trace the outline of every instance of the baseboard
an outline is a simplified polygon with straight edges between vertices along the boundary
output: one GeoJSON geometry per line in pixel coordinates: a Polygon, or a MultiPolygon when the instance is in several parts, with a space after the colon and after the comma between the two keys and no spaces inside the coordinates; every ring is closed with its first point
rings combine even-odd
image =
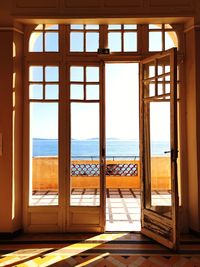
{"type": "Polygon", "coordinates": [[[189,229],[189,233],[190,233],[198,237],[200,237],[200,232],[192,229],[190,227],[189,229]]]}
{"type": "Polygon", "coordinates": [[[23,232],[21,228],[20,230],[18,230],[14,232],[0,232],[0,239],[11,239],[21,234],[23,234],[21,233],[23,232]]]}

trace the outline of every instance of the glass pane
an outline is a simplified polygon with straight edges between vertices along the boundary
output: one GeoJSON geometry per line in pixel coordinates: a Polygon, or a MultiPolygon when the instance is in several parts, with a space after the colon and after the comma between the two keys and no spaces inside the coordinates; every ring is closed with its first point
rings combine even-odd
{"type": "Polygon", "coordinates": [[[149,24],[149,29],[161,29],[162,28],[162,24],[149,24]]]}
{"type": "Polygon", "coordinates": [[[154,102],[150,104],[150,170],[151,180],[150,178],[151,186],[151,209],[155,210],[159,213],[166,216],[171,217],[171,172],[170,133],[170,102],[154,102]]]}
{"type": "Polygon", "coordinates": [[[83,85],[73,84],[71,84],[70,89],[70,97],[71,99],[82,100],[84,99],[84,89],[83,85]]]}
{"type": "Polygon", "coordinates": [[[32,99],[43,99],[43,85],[39,84],[31,84],[29,87],[29,98],[32,99]]]}
{"type": "Polygon", "coordinates": [[[89,100],[99,100],[99,85],[87,85],[86,88],[86,99],[89,100]]]}
{"type": "Polygon", "coordinates": [[[98,82],[99,80],[99,67],[86,67],[86,82],[98,82]]]}
{"type": "Polygon", "coordinates": [[[30,66],[29,69],[29,81],[43,81],[43,66],[30,66]]]}
{"type": "Polygon", "coordinates": [[[45,24],[45,30],[58,30],[59,29],[59,25],[57,24],[45,24]]]}
{"type": "Polygon", "coordinates": [[[137,25],[135,24],[125,24],[124,27],[124,29],[137,29],[137,25]]]}
{"type": "Polygon", "coordinates": [[[31,35],[29,41],[29,52],[43,52],[43,33],[41,32],[35,32],[31,33],[31,35]]]}
{"type": "Polygon", "coordinates": [[[119,32],[110,32],[108,35],[108,47],[110,50],[111,51],[116,52],[120,52],[122,49],[121,44],[122,46],[121,42],[122,34],[119,32]]]}
{"type": "Polygon", "coordinates": [[[30,106],[30,172],[30,176],[29,201],[29,205],[37,206],[41,206],[58,205],[58,103],[31,103],[30,106]]]}
{"type": "Polygon", "coordinates": [[[100,202],[99,187],[100,189],[100,172],[99,149],[99,107],[99,103],[72,103],[71,106],[71,199],[70,203],[74,206],[99,206],[100,202]]]}
{"type": "Polygon", "coordinates": [[[59,81],[59,74],[58,70],[59,71],[58,67],[50,66],[46,67],[45,68],[45,81],[48,82],[55,82],[59,81]]]}
{"type": "Polygon", "coordinates": [[[156,76],[155,75],[155,67],[154,62],[154,61],[147,64],[144,65],[144,78],[146,79],[152,77],[156,76]]]}
{"type": "Polygon", "coordinates": [[[125,32],[124,35],[124,52],[130,52],[137,51],[137,33],[131,32],[125,32]]]}
{"type": "Polygon", "coordinates": [[[72,24],[70,27],[70,28],[76,30],[74,29],[80,30],[84,29],[84,25],[82,24],[72,24]]]}
{"type": "Polygon", "coordinates": [[[39,24],[35,29],[36,30],[43,30],[43,24],[39,24]]]}
{"type": "Polygon", "coordinates": [[[94,24],[90,24],[89,26],[89,24],[85,26],[85,29],[89,29],[94,30],[99,29],[99,25],[94,24]]]}
{"type": "Polygon", "coordinates": [[[58,33],[54,32],[48,32],[46,33],[45,34],[45,51],[48,52],[58,52],[59,48],[58,50],[58,33]]]}
{"type": "Polygon", "coordinates": [[[70,67],[70,81],[81,82],[83,82],[84,78],[84,68],[82,67],[70,67]]]}
{"type": "Polygon", "coordinates": [[[158,95],[162,95],[164,93],[163,90],[163,84],[158,84],[158,95]]]}
{"type": "Polygon", "coordinates": [[[173,47],[178,47],[178,39],[176,33],[172,31],[168,31],[170,32],[165,32],[165,50],[169,49],[173,47]]]}
{"type": "Polygon", "coordinates": [[[99,33],[89,32],[87,33],[86,34],[86,52],[97,52],[97,50],[99,47],[99,33]]]}
{"type": "Polygon", "coordinates": [[[118,30],[122,28],[122,25],[118,24],[114,24],[112,25],[108,25],[108,29],[111,30],[118,30]]]}
{"type": "Polygon", "coordinates": [[[45,99],[53,99],[57,100],[59,97],[59,88],[57,84],[52,84],[50,85],[46,85],[45,88],[45,99]]]}
{"type": "Polygon", "coordinates": [[[83,52],[84,50],[84,34],[81,32],[71,32],[70,37],[70,51],[73,52],[83,52]]]}
{"type": "Polygon", "coordinates": [[[169,84],[165,84],[165,91],[166,95],[168,93],[170,93],[170,84],[168,83],[169,84]]]}
{"type": "MultiPolygon", "coordinates": [[[[151,83],[150,85],[149,83],[149,88],[147,87],[149,89],[149,96],[151,97],[155,96],[155,83],[151,83]]],[[[147,96],[148,96],[148,95],[144,95],[147,96]]]]}
{"type": "Polygon", "coordinates": [[[161,51],[162,49],[162,32],[149,32],[149,51],[161,51]]]}

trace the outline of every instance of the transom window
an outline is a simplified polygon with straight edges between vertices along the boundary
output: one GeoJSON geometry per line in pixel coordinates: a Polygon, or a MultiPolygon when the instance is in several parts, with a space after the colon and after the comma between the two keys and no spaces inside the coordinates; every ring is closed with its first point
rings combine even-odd
{"type": "Polygon", "coordinates": [[[35,27],[30,36],[28,50],[30,52],[60,52],[59,43],[65,37],[65,53],[69,54],[82,53],[97,53],[99,48],[108,48],[110,53],[131,53],[135,54],[141,51],[145,52],[144,48],[149,52],[163,51],[174,47],[178,47],[178,40],[177,35],[172,26],[168,24],[149,24],[145,25],[127,24],[111,24],[107,25],[89,24],[54,25],[46,24],[40,24],[35,27]],[[63,32],[65,32],[65,36],[63,36],[63,32]]]}

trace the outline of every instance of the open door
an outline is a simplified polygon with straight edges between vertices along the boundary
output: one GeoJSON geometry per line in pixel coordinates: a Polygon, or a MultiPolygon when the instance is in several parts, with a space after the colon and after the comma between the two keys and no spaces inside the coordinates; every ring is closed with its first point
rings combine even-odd
{"type": "Polygon", "coordinates": [[[140,66],[140,146],[141,168],[142,194],[141,212],[142,233],[155,240],[167,247],[173,249],[178,249],[178,208],[179,204],[178,197],[177,166],[177,158],[178,154],[177,145],[177,50],[174,48],[155,55],[143,60],[140,66]]]}

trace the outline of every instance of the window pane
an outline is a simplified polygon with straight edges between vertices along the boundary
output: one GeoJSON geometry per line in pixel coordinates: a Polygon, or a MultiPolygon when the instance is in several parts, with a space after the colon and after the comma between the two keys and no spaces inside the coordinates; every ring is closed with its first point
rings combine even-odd
{"type": "Polygon", "coordinates": [[[116,52],[120,52],[122,50],[121,43],[121,33],[119,32],[110,32],[108,35],[108,46],[110,50],[111,51],[116,52]]]}
{"type": "Polygon", "coordinates": [[[99,33],[98,33],[88,32],[90,33],[86,33],[86,52],[97,52],[97,50],[99,47],[99,33]]]}
{"type": "Polygon", "coordinates": [[[86,67],[86,82],[98,82],[99,80],[99,67],[86,67]]]}
{"type": "Polygon", "coordinates": [[[73,52],[83,52],[84,50],[84,36],[82,32],[71,32],[70,37],[70,51],[73,52]]]}
{"type": "Polygon", "coordinates": [[[29,42],[29,52],[42,52],[43,50],[43,33],[41,32],[33,32],[30,37],[29,42]]]}
{"type": "Polygon", "coordinates": [[[173,47],[178,47],[178,40],[177,36],[175,32],[165,32],[165,50],[169,49],[173,47]]]}
{"type": "Polygon", "coordinates": [[[46,33],[45,34],[45,51],[48,52],[58,52],[58,33],[54,32],[48,32],[46,33]]]}
{"type": "Polygon", "coordinates": [[[98,29],[99,29],[99,25],[93,24],[89,25],[89,24],[85,26],[85,29],[92,29],[90,30],[95,29],[93,30],[98,29]]]}
{"type": "Polygon", "coordinates": [[[84,78],[84,71],[83,73],[84,68],[82,67],[71,67],[70,70],[70,81],[81,82],[83,82],[84,78]]]}
{"type": "Polygon", "coordinates": [[[45,30],[58,30],[59,28],[58,24],[45,24],[45,30]]]}
{"type": "Polygon", "coordinates": [[[58,103],[31,103],[30,106],[30,171],[29,205],[40,206],[58,205],[58,103]]]}
{"type": "Polygon", "coordinates": [[[137,33],[127,32],[125,32],[124,35],[124,52],[128,52],[137,51],[137,33]]]}
{"type": "Polygon", "coordinates": [[[137,25],[135,24],[125,24],[124,27],[124,29],[137,29],[137,25]]]}
{"type": "Polygon", "coordinates": [[[39,84],[33,84],[29,86],[29,98],[32,99],[43,99],[43,85],[39,84]]]}
{"type": "Polygon", "coordinates": [[[29,81],[43,81],[43,67],[41,66],[30,66],[29,71],[29,81]]]}
{"type": "Polygon", "coordinates": [[[100,186],[100,172],[99,149],[99,107],[99,103],[72,103],[71,106],[71,199],[70,204],[74,206],[99,206],[100,202],[99,188],[100,186]]]}
{"type": "Polygon", "coordinates": [[[89,100],[99,100],[99,85],[87,85],[86,88],[86,99],[89,100]]]}
{"type": "Polygon", "coordinates": [[[84,98],[84,90],[83,85],[71,84],[70,91],[70,98],[72,99],[79,100],[83,100],[84,98]]]}
{"type": "Polygon", "coordinates": [[[43,30],[43,24],[39,24],[35,29],[36,30],[43,30]]]}
{"type": "Polygon", "coordinates": [[[52,84],[54,85],[50,84],[52,85],[46,85],[45,88],[45,99],[53,99],[57,100],[59,97],[59,88],[57,84],[52,84]]]}
{"type": "Polygon", "coordinates": [[[162,49],[162,33],[160,32],[149,32],[149,51],[161,51],[162,49]]]}
{"type": "Polygon", "coordinates": [[[149,29],[161,29],[162,28],[162,24],[149,24],[149,29]]]}
{"type": "Polygon", "coordinates": [[[50,66],[46,67],[45,68],[45,81],[50,82],[57,82],[59,79],[58,67],[50,66]]]}
{"type": "Polygon", "coordinates": [[[110,30],[114,30],[121,29],[122,26],[119,24],[114,24],[116,25],[112,24],[114,25],[108,25],[108,29],[110,30]]]}
{"type": "Polygon", "coordinates": [[[74,24],[70,26],[71,29],[75,29],[80,30],[84,29],[84,25],[82,24],[74,24]]]}

